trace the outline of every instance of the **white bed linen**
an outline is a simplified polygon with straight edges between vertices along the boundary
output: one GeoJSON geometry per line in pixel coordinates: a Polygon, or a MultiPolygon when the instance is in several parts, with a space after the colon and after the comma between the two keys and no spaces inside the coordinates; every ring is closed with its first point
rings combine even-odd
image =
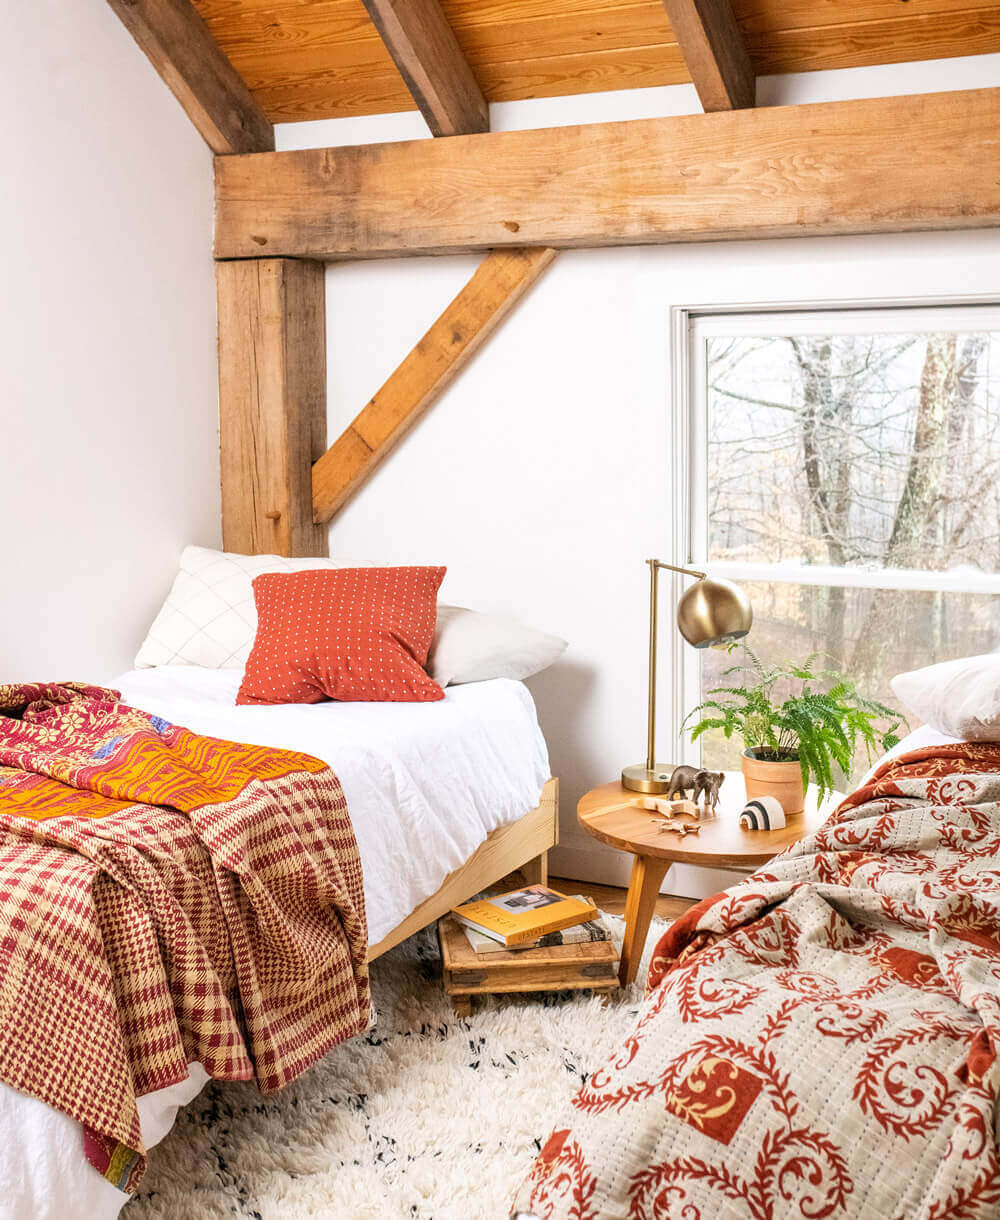
{"type": "Polygon", "coordinates": [[[239,671],[172,666],[133,671],[116,680],[125,702],[203,734],[261,745],[294,749],[319,757],[335,771],[343,786],[362,861],[370,944],[375,944],[441,885],[447,875],[469,858],[491,830],[517,819],[536,805],[549,772],[548,758],[530,693],[521,682],[500,679],[448,688],[444,700],[426,703],[324,703],[308,705],[234,706],[241,675],[239,671]]]}
{"type": "MultiPolygon", "coordinates": [[[[256,744],[296,749],[323,759],[336,772],[344,788],[361,855],[370,942],[376,944],[475,852],[491,830],[517,819],[536,805],[550,770],[531,695],[519,681],[497,680],[448,688],[443,701],[419,704],[332,703],[267,707],[235,707],[240,671],[180,666],[131,671],[115,682],[126,702],[201,733],[256,744]]],[[[97,1174],[84,1158],[80,1125],[59,1112],[0,1084],[0,1217],[9,1220],[112,1220],[127,1198],[97,1174]]],[[[208,1078],[197,1063],[187,1081],[139,1099],[144,1142],[150,1148],[169,1131],[178,1109],[198,1093],[208,1078]]]]}
{"type": "Polygon", "coordinates": [[[878,758],[874,764],[870,767],[856,787],[860,788],[865,784],[874,772],[883,762],[914,750],[936,745],[955,744],[958,739],[946,735],[927,725],[923,725],[907,735],[894,747],[878,758]]]}

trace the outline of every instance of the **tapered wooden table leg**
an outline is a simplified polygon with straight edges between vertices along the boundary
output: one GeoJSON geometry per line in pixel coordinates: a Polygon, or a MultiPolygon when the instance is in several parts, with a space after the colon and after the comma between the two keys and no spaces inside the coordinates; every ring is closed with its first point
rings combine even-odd
{"type": "Polygon", "coordinates": [[[637,855],[634,859],[626,901],[625,920],[625,930],[619,968],[619,982],[624,987],[634,981],[642,955],[649,927],[663,877],[670,866],[670,861],[637,855]]]}

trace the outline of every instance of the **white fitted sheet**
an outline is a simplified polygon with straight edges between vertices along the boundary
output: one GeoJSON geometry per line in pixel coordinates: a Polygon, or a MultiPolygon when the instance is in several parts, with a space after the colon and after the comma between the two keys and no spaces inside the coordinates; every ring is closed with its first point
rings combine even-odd
{"type": "MultiPolygon", "coordinates": [[[[234,703],[240,672],[177,666],[129,672],[115,682],[126,702],[203,734],[308,752],[329,764],[343,784],[362,859],[370,944],[378,942],[472,855],[491,830],[514,821],[535,806],[550,770],[531,695],[519,681],[499,680],[447,688],[444,701],[421,704],[336,703],[239,708],[234,703]]],[[[5,1220],[113,1220],[127,1197],[98,1175],[85,1159],[80,1125],[59,1112],[0,1084],[0,1219],[5,1220]]],[[[144,1140],[150,1148],[169,1131],[179,1106],[194,1098],[208,1078],[199,1064],[193,1064],[188,1080],[138,1100],[144,1140]]]]}

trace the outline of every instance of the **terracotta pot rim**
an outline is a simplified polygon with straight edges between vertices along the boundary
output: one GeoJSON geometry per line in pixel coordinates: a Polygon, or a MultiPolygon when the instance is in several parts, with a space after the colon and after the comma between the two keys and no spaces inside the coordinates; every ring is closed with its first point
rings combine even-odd
{"type": "Polygon", "coordinates": [[[787,758],[773,759],[765,759],[756,757],[751,751],[751,748],[745,748],[741,755],[753,762],[758,762],[770,765],[793,765],[800,768],[801,762],[799,756],[795,755],[787,758]]]}

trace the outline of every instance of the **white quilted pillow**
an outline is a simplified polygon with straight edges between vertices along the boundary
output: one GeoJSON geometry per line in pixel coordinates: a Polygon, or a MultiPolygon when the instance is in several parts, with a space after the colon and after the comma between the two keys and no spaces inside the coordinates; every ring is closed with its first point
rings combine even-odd
{"type": "Polygon", "coordinates": [[[146,668],[163,665],[195,665],[211,668],[244,669],[256,635],[257,617],[251,581],[259,574],[369,565],[345,565],[321,558],[292,559],[274,555],[244,555],[188,545],[182,553],[179,572],[136,657],[135,668],[146,668]]]}
{"type": "Polygon", "coordinates": [[[939,663],[919,670],[899,674],[891,680],[892,690],[909,711],[940,733],[962,741],[1000,741],[1000,652],[939,663]]]}
{"type": "MultiPolygon", "coordinates": [[[[291,559],[275,555],[244,555],[188,545],[182,552],[178,574],[133,663],[137,669],[169,665],[190,665],[219,669],[244,669],[256,636],[257,616],[251,581],[264,573],[376,566],[371,564],[345,564],[322,558],[291,559]]],[[[523,679],[551,665],[566,648],[565,641],[508,619],[439,603],[437,628],[426,668],[442,686],[499,678],[523,679]]]]}

